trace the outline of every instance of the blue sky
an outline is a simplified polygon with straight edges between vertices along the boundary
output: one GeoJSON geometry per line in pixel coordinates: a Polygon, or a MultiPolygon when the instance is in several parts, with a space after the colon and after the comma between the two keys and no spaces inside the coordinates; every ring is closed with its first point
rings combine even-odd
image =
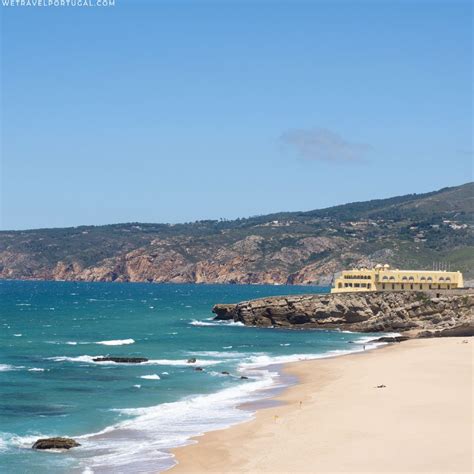
{"type": "Polygon", "coordinates": [[[125,222],[181,222],[210,218],[233,218],[286,210],[308,210],[343,203],[437,189],[472,181],[472,7],[469,1],[263,1],[164,1],[116,0],[115,8],[2,7],[2,134],[1,229],[17,229],[125,222]]]}

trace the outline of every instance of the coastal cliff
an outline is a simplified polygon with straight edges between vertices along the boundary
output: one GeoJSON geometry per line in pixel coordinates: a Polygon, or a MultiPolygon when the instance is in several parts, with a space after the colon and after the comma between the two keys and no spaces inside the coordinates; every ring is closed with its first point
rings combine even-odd
{"type": "Polygon", "coordinates": [[[216,315],[215,320],[231,320],[251,326],[289,328],[301,328],[336,329],[364,332],[403,332],[411,336],[423,337],[440,336],[463,336],[474,335],[474,291],[466,290],[457,294],[453,293],[419,292],[394,292],[388,293],[374,292],[362,293],[297,295],[265,298],[233,304],[216,304],[212,310],[216,315]]]}
{"type": "Polygon", "coordinates": [[[181,224],[130,223],[110,225],[0,232],[0,279],[31,279],[79,281],[182,283],[329,285],[335,272],[346,268],[369,267],[381,262],[400,268],[429,268],[434,261],[441,261],[464,273],[465,281],[474,278],[474,229],[472,221],[473,182],[465,185],[423,194],[416,194],[349,204],[305,212],[289,212],[231,220],[210,220],[181,224]]]}

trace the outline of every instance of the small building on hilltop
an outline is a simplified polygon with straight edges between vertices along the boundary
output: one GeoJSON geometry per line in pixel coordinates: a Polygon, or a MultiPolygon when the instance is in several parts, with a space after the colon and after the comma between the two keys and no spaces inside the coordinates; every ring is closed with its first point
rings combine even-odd
{"type": "Polygon", "coordinates": [[[335,279],[331,293],[363,292],[372,291],[413,291],[436,290],[450,290],[464,287],[463,276],[461,272],[421,270],[406,270],[392,269],[388,264],[384,265],[377,264],[374,268],[362,268],[342,271],[340,275],[335,279]]]}

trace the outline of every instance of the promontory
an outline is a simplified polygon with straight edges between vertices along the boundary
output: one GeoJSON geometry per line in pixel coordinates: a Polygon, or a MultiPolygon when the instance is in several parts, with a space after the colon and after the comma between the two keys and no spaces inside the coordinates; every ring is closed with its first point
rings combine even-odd
{"type": "Polygon", "coordinates": [[[375,292],[336,294],[312,294],[271,297],[242,302],[237,304],[217,304],[212,308],[217,320],[232,320],[249,326],[306,329],[336,329],[363,332],[397,332],[416,337],[449,336],[465,336],[474,335],[474,289],[465,289],[441,293],[433,291],[415,292],[375,292]]]}

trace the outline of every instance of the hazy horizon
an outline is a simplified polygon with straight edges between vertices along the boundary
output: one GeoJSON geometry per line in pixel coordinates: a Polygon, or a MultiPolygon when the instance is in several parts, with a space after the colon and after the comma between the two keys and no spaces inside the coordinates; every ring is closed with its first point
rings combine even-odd
{"type": "MultiPolygon", "coordinates": [[[[0,229],[0,232],[8,232],[25,231],[47,229],[54,229],[69,228],[109,226],[130,224],[157,225],[172,225],[189,224],[201,221],[208,221],[206,220],[217,221],[221,220],[230,221],[238,219],[245,219],[282,213],[292,213],[305,212],[328,209],[334,207],[363,202],[369,202],[370,200],[366,201],[351,201],[340,203],[321,208],[296,209],[294,210],[288,209],[262,214],[256,214],[245,216],[239,216],[232,218],[221,217],[219,218],[198,218],[192,221],[180,221],[174,222],[154,221],[156,222],[138,221],[106,222],[98,224],[90,224],[86,223],[68,226],[56,227],[38,227],[30,228],[8,229],[0,229]]],[[[464,186],[472,183],[472,181],[467,182],[451,186],[443,186],[442,188],[436,189],[430,191],[422,192],[407,193],[406,195],[421,195],[442,190],[448,188],[464,186]]],[[[381,200],[405,196],[404,194],[399,196],[389,196],[381,198],[376,197],[371,200],[381,200]]]]}
{"type": "Polygon", "coordinates": [[[324,208],[349,202],[428,192],[472,179],[472,37],[472,5],[469,1],[411,2],[332,1],[219,2],[209,1],[157,2],[117,0],[114,8],[2,8],[2,141],[0,229],[12,230],[106,224],[113,222],[188,222],[197,220],[246,217],[277,212],[324,208]]]}

